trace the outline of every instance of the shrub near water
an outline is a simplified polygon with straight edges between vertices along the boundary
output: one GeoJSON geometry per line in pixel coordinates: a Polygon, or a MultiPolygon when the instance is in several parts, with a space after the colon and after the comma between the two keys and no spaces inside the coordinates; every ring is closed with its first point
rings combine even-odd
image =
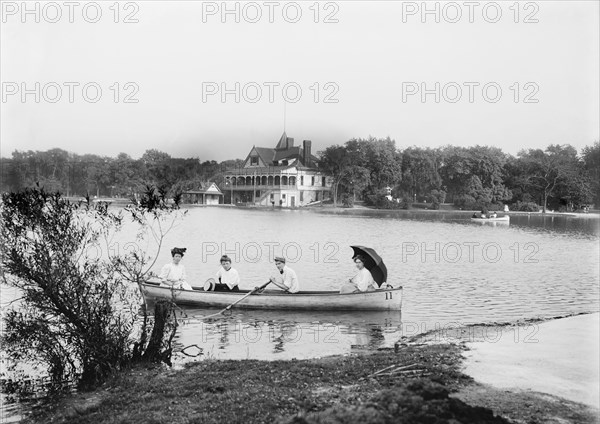
{"type": "MultiPolygon", "coordinates": [[[[0,241],[3,283],[18,289],[21,297],[5,315],[5,333],[2,339],[2,347],[12,368],[23,362],[42,368],[42,375],[47,374],[55,384],[76,380],[83,386],[92,386],[103,380],[114,371],[141,357],[146,346],[148,318],[144,319],[142,327],[138,324],[139,292],[136,285],[127,280],[128,269],[124,266],[135,262],[130,258],[101,259],[94,247],[105,235],[120,228],[122,215],[109,213],[106,205],[72,204],[62,198],[58,193],[50,194],[38,188],[2,195],[0,231],[0,241]],[[87,256],[88,251],[96,253],[94,257],[87,256]]],[[[144,278],[143,271],[129,277],[144,278]]],[[[137,212],[143,215],[146,210],[138,206],[137,212]]]]}

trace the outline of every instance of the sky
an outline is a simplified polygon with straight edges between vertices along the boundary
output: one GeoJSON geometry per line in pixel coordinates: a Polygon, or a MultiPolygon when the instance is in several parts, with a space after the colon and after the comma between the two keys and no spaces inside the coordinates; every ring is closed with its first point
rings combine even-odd
{"type": "Polygon", "coordinates": [[[274,147],[284,130],[298,143],[311,139],[314,152],[350,139],[369,136],[394,139],[399,148],[420,147],[491,145],[515,155],[519,150],[568,143],[580,149],[600,139],[599,1],[448,2],[364,1],[237,2],[163,1],[36,2],[2,1],[0,28],[0,80],[3,86],[0,107],[0,156],[9,158],[13,151],[60,149],[79,154],[90,153],[114,157],[122,151],[137,159],[148,149],[158,149],[176,157],[197,157],[201,160],[244,159],[252,146],[274,147]]]}

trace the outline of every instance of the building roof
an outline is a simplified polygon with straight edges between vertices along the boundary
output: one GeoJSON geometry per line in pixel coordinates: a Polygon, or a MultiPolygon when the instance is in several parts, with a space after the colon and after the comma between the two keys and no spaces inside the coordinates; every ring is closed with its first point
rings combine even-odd
{"type": "Polygon", "coordinates": [[[254,147],[254,148],[263,162],[266,164],[270,164],[274,161],[275,150],[271,148],[258,147],[254,147]]]}
{"type": "Polygon", "coordinates": [[[293,158],[297,158],[301,159],[302,153],[302,149],[299,147],[293,147],[283,150],[277,150],[277,148],[274,152],[274,158],[271,160],[278,161],[283,159],[287,159],[289,160],[293,158]]]}
{"type": "Polygon", "coordinates": [[[275,148],[258,147],[253,146],[245,161],[245,167],[254,168],[256,164],[249,166],[249,158],[254,155],[258,155],[261,163],[258,164],[259,167],[286,166],[297,160],[296,166],[301,166],[313,168],[316,163],[320,160],[312,154],[310,154],[310,164],[305,163],[304,152],[304,144],[301,146],[294,146],[294,139],[287,136],[284,131],[275,148]],[[282,162],[282,161],[287,161],[287,164],[282,162]]]}
{"type": "Polygon", "coordinates": [[[216,183],[212,182],[204,182],[199,184],[199,188],[196,190],[187,190],[182,193],[186,194],[206,194],[223,195],[216,183]]]}
{"type": "Polygon", "coordinates": [[[284,131],[276,147],[275,146],[275,150],[286,149],[287,149],[288,145],[288,138],[286,132],[284,131]]]}

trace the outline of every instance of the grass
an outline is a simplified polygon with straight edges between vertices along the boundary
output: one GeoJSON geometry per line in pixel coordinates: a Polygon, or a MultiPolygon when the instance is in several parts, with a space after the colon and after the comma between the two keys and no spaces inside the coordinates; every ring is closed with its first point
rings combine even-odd
{"type": "Polygon", "coordinates": [[[507,422],[492,415],[490,410],[471,407],[447,395],[471,381],[457,369],[460,363],[460,348],[455,345],[427,345],[423,346],[405,346],[398,351],[388,350],[357,356],[340,356],[298,361],[224,361],[208,360],[190,364],[180,371],[162,368],[134,369],[120,375],[94,392],[77,394],[43,411],[36,410],[28,422],[80,423],[273,423],[355,423],[420,422],[434,423],[461,422],[468,423],[507,422]]]}

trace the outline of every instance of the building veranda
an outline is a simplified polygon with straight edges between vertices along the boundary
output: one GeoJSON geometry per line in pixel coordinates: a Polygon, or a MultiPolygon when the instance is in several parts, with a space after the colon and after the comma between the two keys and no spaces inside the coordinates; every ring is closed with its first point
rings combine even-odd
{"type": "Polygon", "coordinates": [[[319,170],[318,158],[311,154],[311,140],[304,140],[302,146],[294,146],[294,139],[288,137],[284,132],[275,148],[252,147],[243,164],[239,169],[225,171],[224,178],[225,182],[221,187],[234,204],[250,204],[263,206],[294,207],[302,206],[329,199],[332,185],[332,179],[319,170]]]}

